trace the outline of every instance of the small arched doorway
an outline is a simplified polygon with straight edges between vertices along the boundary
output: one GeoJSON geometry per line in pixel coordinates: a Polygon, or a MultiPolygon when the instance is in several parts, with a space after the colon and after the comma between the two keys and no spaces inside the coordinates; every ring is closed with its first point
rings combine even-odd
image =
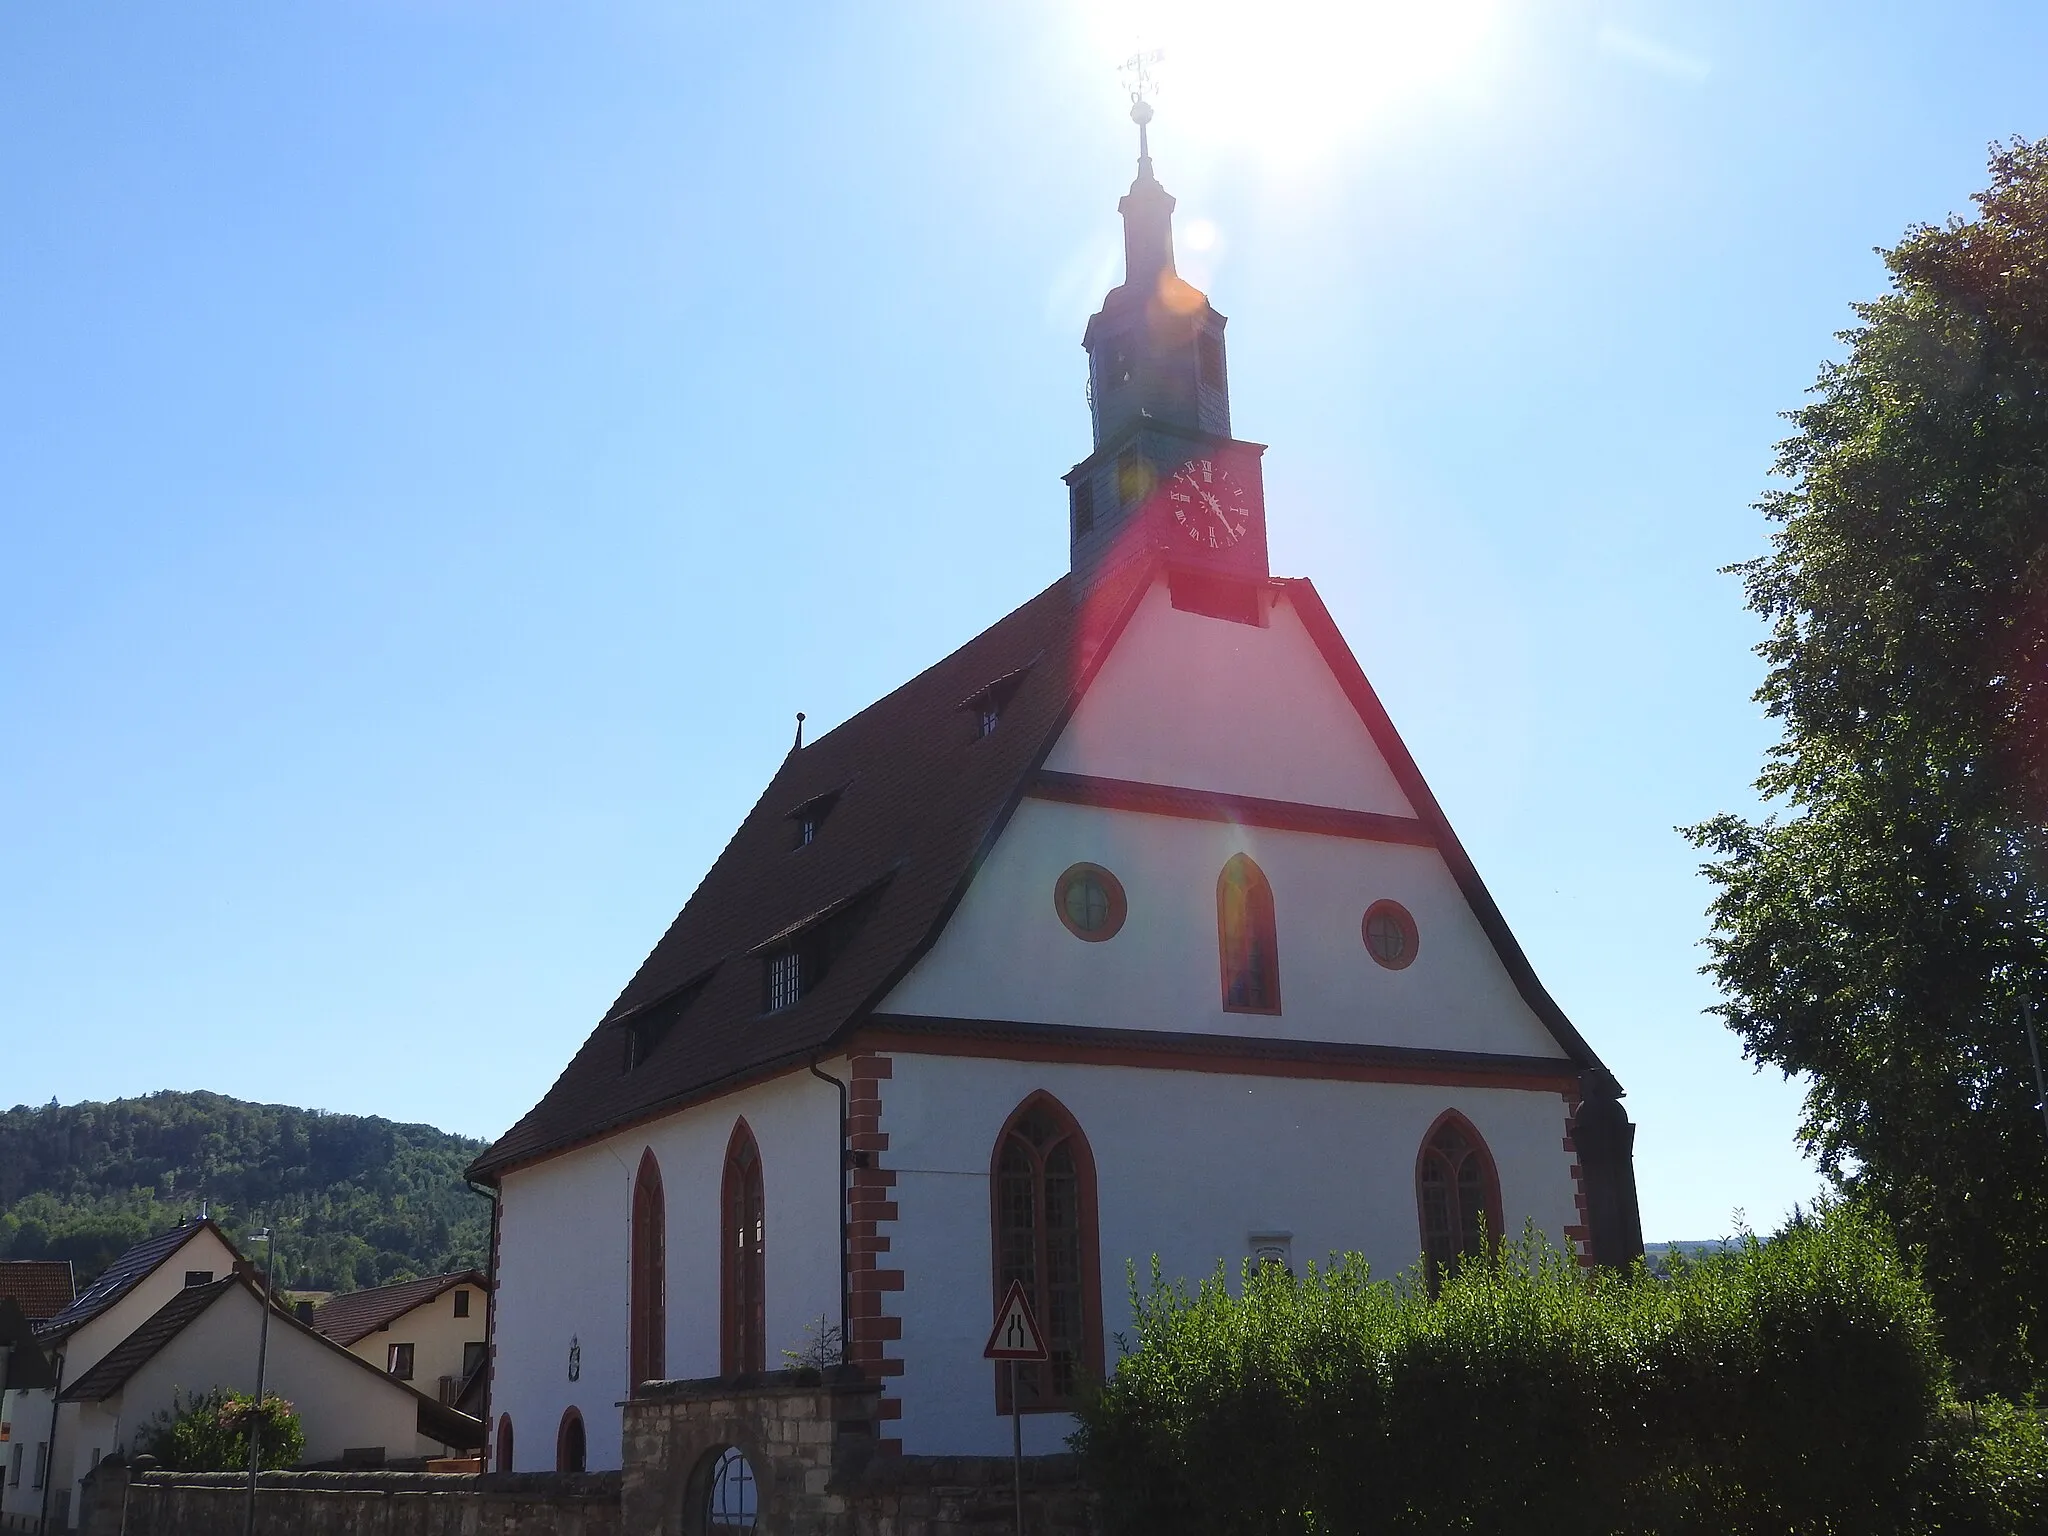
{"type": "Polygon", "coordinates": [[[561,1473],[580,1473],[586,1471],[587,1461],[585,1428],[579,1410],[573,1406],[565,1410],[558,1429],[556,1461],[556,1472],[561,1473]]]}

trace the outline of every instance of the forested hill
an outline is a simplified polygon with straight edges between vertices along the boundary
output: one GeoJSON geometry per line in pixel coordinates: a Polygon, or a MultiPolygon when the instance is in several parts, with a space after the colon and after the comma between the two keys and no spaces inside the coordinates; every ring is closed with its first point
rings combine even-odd
{"type": "Polygon", "coordinates": [[[422,1125],[235,1100],[212,1093],[166,1091],[140,1098],[0,1111],[0,1258],[71,1259],[81,1286],[127,1246],[198,1212],[203,1199],[215,1221],[253,1257],[241,1234],[275,1221],[279,1230],[278,1284],[298,1289],[343,1290],[483,1263],[488,1237],[488,1204],[465,1185],[461,1172],[484,1144],[422,1125]]]}

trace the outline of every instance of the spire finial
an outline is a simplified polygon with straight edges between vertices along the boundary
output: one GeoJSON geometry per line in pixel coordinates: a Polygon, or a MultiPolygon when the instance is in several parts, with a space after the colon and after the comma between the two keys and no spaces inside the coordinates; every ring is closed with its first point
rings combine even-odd
{"type": "Polygon", "coordinates": [[[799,711],[795,713],[796,730],[793,750],[801,750],[803,746],[803,728],[806,717],[805,712],[799,711]]]}
{"type": "Polygon", "coordinates": [[[1151,169],[1147,128],[1155,112],[1148,99],[1157,94],[1158,82],[1151,68],[1164,60],[1165,52],[1161,49],[1135,51],[1120,67],[1131,100],[1130,117],[1139,129],[1139,179],[1151,177],[1151,169]]]}

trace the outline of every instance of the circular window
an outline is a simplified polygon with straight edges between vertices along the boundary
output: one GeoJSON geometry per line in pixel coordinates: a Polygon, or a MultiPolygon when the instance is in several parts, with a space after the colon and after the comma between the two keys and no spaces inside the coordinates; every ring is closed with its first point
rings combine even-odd
{"type": "Polygon", "coordinates": [[[756,1480],[750,1464],[738,1447],[729,1447],[719,1454],[711,1475],[706,1512],[706,1525],[712,1533],[751,1531],[756,1527],[758,1509],[756,1480]]]}
{"type": "Polygon", "coordinates": [[[1364,942],[1372,957],[1383,967],[1400,970],[1413,962],[1419,945],[1416,923],[1406,908],[1390,899],[1372,903],[1365,913],[1362,926],[1364,942]]]}
{"type": "Polygon", "coordinates": [[[1111,939],[1120,929],[1128,912],[1124,889],[1113,874],[1098,865],[1081,863],[1070,867],[1058,878],[1055,890],[1055,909],[1061,921],[1076,937],[1092,943],[1111,939]]]}

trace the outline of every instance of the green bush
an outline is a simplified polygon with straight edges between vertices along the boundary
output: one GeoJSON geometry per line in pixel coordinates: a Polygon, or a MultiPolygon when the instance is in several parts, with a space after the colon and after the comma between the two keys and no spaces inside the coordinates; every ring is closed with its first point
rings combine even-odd
{"type": "Polygon", "coordinates": [[[1379,1283],[1354,1256],[1298,1280],[1282,1271],[1247,1272],[1235,1294],[1220,1274],[1193,1290],[1159,1280],[1134,1298],[1139,1337],[1087,1408],[1076,1440],[1111,1530],[1130,1536],[1262,1536],[1266,1533],[1521,1532],[1570,1533],[2035,1531],[2048,1476],[2038,1421],[2007,1408],[1958,1421],[1926,1294],[1878,1224],[1839,1208],[1772,1238],[1674,1267],[1670,1277],[1591,1275],[1532,1232],[1452,1275],[1433,1297],[1417,1272],[1379,1283]]]}
{"type": "MultiPolygon", "coordinates": [[[[153,1455],[166,1468],[185,1471],[245,1471],[250,1463],[249,1433],[252,1419],[258,1417],[253,1396],[215,1388],[188,1398],[174,1392],[172,1409],[153,1416],[137,1433],[135,1451],[153,1455]]],[[[295,1466],[304,1451],[305,1434],[291,1403],[269,1392],[262,1399],[260,1443],[262,1468],[279,1471],[295,1466]]]]}

